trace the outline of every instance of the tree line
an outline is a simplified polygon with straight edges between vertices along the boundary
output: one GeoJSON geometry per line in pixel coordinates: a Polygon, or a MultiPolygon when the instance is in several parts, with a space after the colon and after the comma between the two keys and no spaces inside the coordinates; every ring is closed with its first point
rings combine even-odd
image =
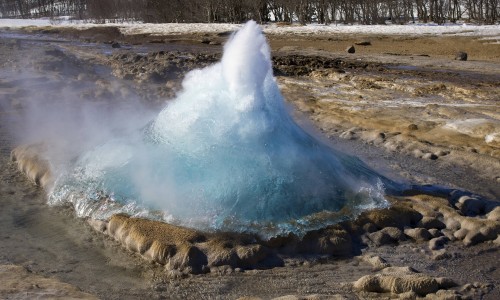
{"type": "Polygon", "coordinates": [[[58,0],[0,0],[0,18],[32,18],[66,16],[98,23],[109,21],[139,21],[155,23],[187,22],[230,23],[240,23],[253,18],[260,23],[275,22],[298,22],[302,24],[313,23],[327,24],[336,23],[385,24],[389,19],[392,23],[425,22],[434,22],[439,24],[461,20],[483,24],[494,24],[500,22],[500,0],[58,0]]]}

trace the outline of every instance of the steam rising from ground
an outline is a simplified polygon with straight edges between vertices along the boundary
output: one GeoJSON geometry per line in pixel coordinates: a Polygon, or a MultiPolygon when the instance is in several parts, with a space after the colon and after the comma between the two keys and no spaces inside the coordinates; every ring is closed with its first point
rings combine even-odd
{"type": "Polygon", "coordinates": [[[339,217],[333,218],[327,213],[342,210],[354,214],[361,210],[385,205],[383,183],[391,183],[369,169],[358,159],[333,150],[319,142],[299,127],[288,114],[272,72],[269,47],[258,25],[254,22],[249,22],[231,38],[225,47],[222,61],[207,68],[190,72],[183,81],[183,90],[174,101],[167,105],[151,123],[134,134],[129,131],[83,153],[69,172],[60,175],[50,197],[52,203],[71,201],[80,215],[105,218],[113,213],[124,211],[137,215],[154,217],[196,228],[263,232],[270,235],[292,231],[298,233],[337,221],[339,217]],[[319,215],[328,217],[318,222],[319,215]]]}

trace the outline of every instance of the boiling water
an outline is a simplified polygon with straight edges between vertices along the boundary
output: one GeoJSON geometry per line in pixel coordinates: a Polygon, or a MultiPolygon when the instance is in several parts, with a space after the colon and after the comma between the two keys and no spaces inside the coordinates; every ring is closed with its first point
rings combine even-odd
{"type": "Polygon", "coordinates": [[[69,201],[73,203],[79,215],[105,219],[116,212],[126,212],[134,215],[160,219],[174,223],[206,230],[225,230],[258,232],[267,236],[288,232],[302,233],[308,230],[336,222],[370,208],[385,206],[384,185],[390,188],[393,183],[366,167],[360,160],[327,147],[300,128],[289,115],[273,75],[269,47],[258,25],[251,20],[226,43],[221,62],[206,68],[192,71],[186,75],[182,90],[174,101],[170,102],[146,128],[141,128],[137,133],[118,136],[80,156],[70,171],[61,173],[50,196],[50,202],[57,203],[69,201]]]}

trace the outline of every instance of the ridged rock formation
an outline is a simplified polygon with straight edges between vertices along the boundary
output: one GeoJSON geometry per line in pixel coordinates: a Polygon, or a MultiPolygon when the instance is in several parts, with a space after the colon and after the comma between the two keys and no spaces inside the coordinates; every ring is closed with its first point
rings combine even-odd
{"type": "MultiPolygon", "coordinates": [[[[115,214],[108,220],[88,220],[93,228],[114,238],[130,251],[135,252],[148,260],[165,266],[166,270],[184,273],[200,273],[215,271],[219,268],[240,268],[244,269],[277,267],[284,264],[281,255],[316,254],[343,257],[348,257],[359,253],[359,247],[397,244],[409,239],[419,242],[428,242],[430,250],[436,250],[434,259],[446,258],[445,247],[448,241],[461,240],[466,246],[488,241],[499,242],[500,226],[500,205],[495,202],[469,196],[443,198],[424,195],[417,195],[409,197],[388,197],[391,207],[362,212],[354,221],[345,221],[322,229],[310,231],[302,237],[292,234],[276,237],[265,241],[254,235],[223,233],[206,233],[191,229],[152,220],[131,217],[124,214],[115,214]]],[[[51,167],[46,157],[47,146],[43,144],[35,144],[16,147],[11,154],[12,160],[28,178],[49,192],[53,182],[51,167]]],[[[386,279],[377,277],[365,280],[386,291],[386,279]]],[[[403,283],[415,279],[413,275],[408,278],[398,280],[403,283]]],[[[419,277],[417,281],[427,285],[427,281],[419,277]]]]}
{"type": "Polygon", "coordinates": [[[11,152],[11,160],[17,163],[18,169],[37,185],[41,186],[44,190],[49,190],[53,183],[53,178],[49,161],[45,159],[43,154],[46,150],[46,145],[42,144],[30,144],[17,147],[11,152]]]}

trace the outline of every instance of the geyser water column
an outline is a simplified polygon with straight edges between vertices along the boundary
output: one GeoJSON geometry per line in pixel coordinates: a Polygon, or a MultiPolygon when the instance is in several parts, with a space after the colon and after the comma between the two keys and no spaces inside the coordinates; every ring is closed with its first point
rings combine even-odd
{"type": "Polygon", "coordinates": [[[264,232],[266,236],[290,231],[299,233],[340,220],[327,217],[319,222],[312,221],[316,216],[346,208],[350,213],[385,205],[383,185],[391,182],[365,166],[360,160],[329,148],[301,129],[288,114],[273,74],[269,47],[260,27],[251,20],[227,42],[221,62],[206,68],[192,71],[186,75],[181,93],[162,110],[150,126],[139,135],[118,137],[82,155],[79,159],[73,171],[59,178],[51,198],[55,202],[70,198],[81,214],[100,218],[119,211],[151,216],[153,212],[161,211],[169,222],[204,229],[264,232]]]}

